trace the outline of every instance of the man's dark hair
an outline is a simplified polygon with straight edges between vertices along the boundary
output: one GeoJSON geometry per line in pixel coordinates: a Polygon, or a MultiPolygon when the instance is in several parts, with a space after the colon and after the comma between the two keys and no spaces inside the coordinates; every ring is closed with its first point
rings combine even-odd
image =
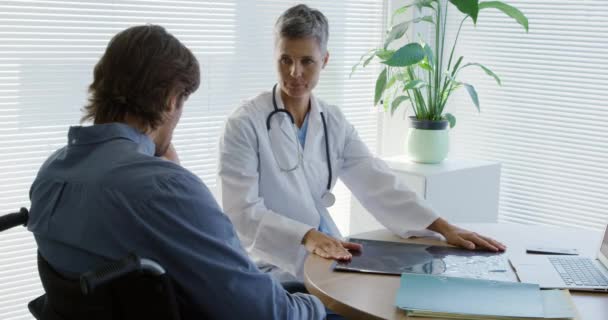
{"type": "Polygon", "coordinates": [[[163,116],[172,97],[177,96],[177,107],[181,107],[185,99],[198,88],[200,81],[200,74],[198,61],[189,49],[161,26],[151,25],[130,27],[112,38],[104,54],[94,69],[94,79],[89,88],[89,104],[85,106],[82,121],[92,120],[96,123],[123,122],[128,115],[139,121],[141,127],[154,129],[164,122],[163,116]]]}

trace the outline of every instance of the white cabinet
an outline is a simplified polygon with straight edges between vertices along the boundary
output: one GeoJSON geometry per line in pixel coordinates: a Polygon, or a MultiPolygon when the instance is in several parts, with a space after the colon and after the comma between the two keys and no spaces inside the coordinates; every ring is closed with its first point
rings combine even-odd
{"type": "MultiPolygon", "coordinates": [[[[406,157],[400,156],[384,159],[397,176],[405,182],[409,188],[428,201],[437,213],[451,222],[497,222],[498,214],[499,185],[500,177],[500,163],[475,160],[445,159],[441,164],[422,164],[411,162],[406,157]]],[[[350,233],[354,234],[384,228],[353,196],[351,206],[350,233]]]]}

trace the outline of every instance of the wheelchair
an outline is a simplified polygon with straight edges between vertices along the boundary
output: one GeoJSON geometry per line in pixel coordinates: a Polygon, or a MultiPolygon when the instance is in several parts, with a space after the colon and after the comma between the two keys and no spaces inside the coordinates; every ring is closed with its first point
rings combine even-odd
{"type": "MultiPolygon", "coordinates": [[[[86,272],[75,278],[68,278],[59,273],[46,261],[42,255],[38,252],[37,264],[40,277],[45,293],[28,303],[28,308],[31,314],[38,320],[75,320],[88,319],[92,320],[155,319],[181,320],[174,284],[161,265],[152,260],[139,257],[134,253],[90,271],[86,272]]],[[[30,215],[26,208],[22,208],[17,212],[8,214],[0,217],[0,232],[15,227],[22,226],[26,227],[30,215]]]]}

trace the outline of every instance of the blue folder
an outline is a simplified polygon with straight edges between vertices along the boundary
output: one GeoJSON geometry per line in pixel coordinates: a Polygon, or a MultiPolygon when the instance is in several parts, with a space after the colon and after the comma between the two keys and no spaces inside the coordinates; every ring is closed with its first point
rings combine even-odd
{"type": "Polygon", "coordinates": [[[401,286],[397,294],[396,305],[400,308],[406,310],[407,314],[413,316],[477,319],[489,318],[500,319],[541,319],[545,318],[560,319],[571,319],[575,317],[575,312],[569,300],[569,296],[558,290],[541,291],[538,285],[534,284],[476,279],[439,276],[435,275],[411,274],[403,273],[401,279],[401,286]]]}

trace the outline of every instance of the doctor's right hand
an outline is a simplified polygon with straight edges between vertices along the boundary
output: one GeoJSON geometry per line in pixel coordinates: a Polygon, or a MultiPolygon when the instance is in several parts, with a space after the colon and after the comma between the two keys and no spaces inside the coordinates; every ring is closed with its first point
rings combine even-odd
{"type": "Polygon", "coordinates": [[[315,254],[328,259],[345,260],[349,260],[352,258],[352,254],[348,250],[362,251],[362,244],[347,242],[336,239],[314,229],[310,229],[304,236],[302,242],[308,252],[315,254]]]}

